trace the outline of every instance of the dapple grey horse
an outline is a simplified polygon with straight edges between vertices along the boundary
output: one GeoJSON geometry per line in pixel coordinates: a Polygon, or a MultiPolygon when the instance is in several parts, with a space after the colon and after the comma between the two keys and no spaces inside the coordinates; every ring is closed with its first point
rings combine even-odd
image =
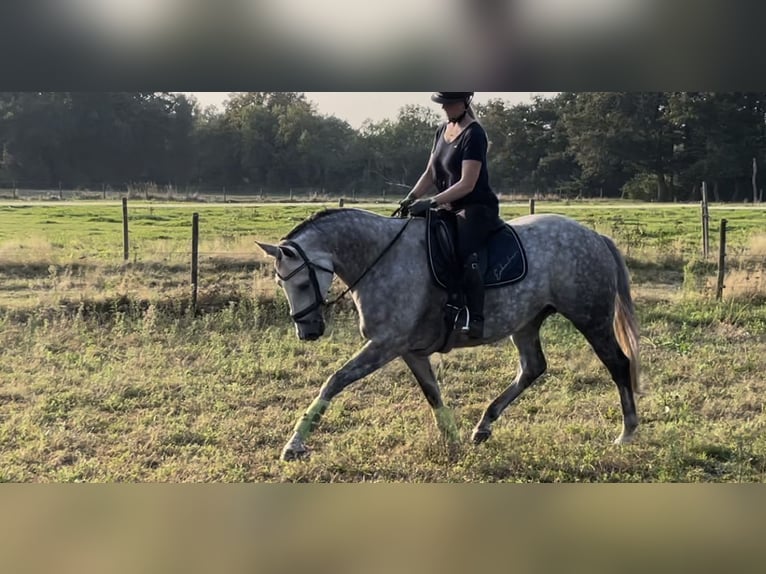
{"type": "MultiPolygon", "coordinates": [[[[319,338],[325,331],[322,309],[335,274],[349,287],[359,318],[365,345],[322,385],[317,397],[297,423],[282,453],[282,460],[294,460],[309,453],[305,443],[333,398],[349,385],[400,357],[408,365],[428,401],[442,435],[453,443],[458,437],[453,415],[445,405],[428,356],[440,350],[448,331],[442,313],[448,295],[433,283],[427,261],[425,220],[388,217],[358,209],[331,209],[317,213],[294,228],[279,245],[257,244],[275,260],[277,281],[286,294],[299,339],[309,341],[319,338]]],[[[616,443],[630,442],[638,425],[634,396],[639,390],[639,364],[638,331],[625,261],[611,239],[565,217],[547,213],[516,218],[511,222],[525,248],[529,267],[523,281],[486,291],[484,339],[459,339],[455,347],[488,344],[510,336],[519,353],[519,369],[515,380],[488,405],[471,436],[476,445],[490,438],[492,422],[529,386],[546,371],[547,365],[538,334],[544,319],[557,312],[567,318],[582,333],[610,373],[618,389],[624,424],[616,443]]]]}

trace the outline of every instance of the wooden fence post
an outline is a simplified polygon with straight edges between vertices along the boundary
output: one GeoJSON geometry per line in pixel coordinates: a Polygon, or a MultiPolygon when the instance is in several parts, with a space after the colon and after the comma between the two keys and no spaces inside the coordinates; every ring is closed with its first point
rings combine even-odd
{"type": "Polygon", "coordinates": [[[529,203],[529,211],[530,215],[531,215],[535,214],[535,200],[534,198],[530,198],[529,203]]]}
{"type": "Polygon", "coordinates": [[[724,287],[725,265],[726,241],[727,220],[722,218],[720,228],[719,258],[718,263],[718,276],[716,297],[719,301],[721,299],[724,287]]]}
{"type": "Polygon", "coordinates": [[[122,200],[123,233],[123,257],[126,262],[129,258],[129,243],[128,220],[127,197],[123,197],[122,200]]]}
{"type": "Polygon", "coordinates": [[[193,312],[196,312],[198,285],[198,255],[199,233],[199,214],[195,212],[192,218],[192,244],[191,277],[191,307],[193,312]]]}
{"type": "Polygon", "coordinates": [[[709,254],[709,215],[707,191],[707,186],[705,181],[702,185],[701,220],[702,230],[702,245],[703,257],[707,258],[709,254]]]}

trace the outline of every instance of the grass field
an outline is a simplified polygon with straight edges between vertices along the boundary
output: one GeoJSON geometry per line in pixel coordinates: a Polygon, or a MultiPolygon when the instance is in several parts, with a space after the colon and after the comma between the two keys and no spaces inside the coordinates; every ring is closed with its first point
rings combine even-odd
{"type": "MultiPolygon", "coordinates": [[[[628,258],[641,330],[643,377],[649,392],[637,402],[641,425],[634,445],[612,446],[622,424],[616,387],[583,338],[563,319],[553,316],[543,328],[549,372],[501,416],[488,443],[475,448],[469,444],[470,430],[486,406],[515,376],[517,355],[510,342],[433,357],[446,403],[455,409],[465,446],[449,453],[440,440],[428,406],[404,364],[397,361],[346,390],[333,403],[310,441],[311,459],[294,465],[279,462],[279,452],[299,414],[308,406],[323,381],[362,345],[353,308],[346,301],[330,313],[327,336],[312,344],[296,340],[284,300],[274,284],[271,265],[254,246],[253,240],[275,241],[322,204],[237,206],[130,204],[130,259],[123,263],[121,208],[118,203],[8,203],[0,204],[0,480],[32,482],[203,481],[523,481],[668,481],[763,482],[766,478],[766,209],[725,207],[711,208],[711,252],[717,253],[718,221],[729,221],[728,273],[723,301],[714,300],[715,256],[704,262],[699,256],[699,208],[679,206],[537,204],[537,212],[563,212],[613,237],[628,258]],[[199,316],[188,312],[191,213],[201,214],[199,316]]],[[[504,205],[505,217],[527,213],[528,205],[504,205]]],[[[394,205],[363,206],[388,215],[394,205]]]]}

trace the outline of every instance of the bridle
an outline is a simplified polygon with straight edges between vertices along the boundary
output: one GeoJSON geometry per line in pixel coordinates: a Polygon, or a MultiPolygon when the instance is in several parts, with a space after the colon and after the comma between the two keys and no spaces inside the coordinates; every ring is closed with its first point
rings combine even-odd
{"type": "Polygon", "coordinates": [[[408,219],[393,239],[371,264],[365,269],[363,273],[338,296],[331,301],[323,300],[316,273],[317,270],[332,274],[335,274],[333,270],[311,261],[301,247],[293,241],[289,240],[284,241],[281,245],[294,249],[302,260],[301,265],[285,276],[280,275],[277,270],[276,274],[282,282],[288,281],[303,269],[308,268],[309,278],[314,291],[314,302],[302,310],[289,315],[294,322],[299,323],[303,318],[323,305],[332,306],[338,302],[357,285],[391,248],[401,236],[412,219],[408,219]]]}
{"type": "Polygon", "coordinates": [[[294,270],[285,276],[280,275],[278,271],[276,273],[277,277],[284,282],[289,280],[303,269],[308,268],[310,282],[314,290],[314,302],[304,309],[291,315],[291,318],[297,323],[304,317],[318,308],[324,303],[317,278],[316,270],[334,274],[334,271],[309,260],[302,248],[297,243],[287,240],[282,245],[290,247],[296,251],[302,260],[302,264],[294,270]]]}

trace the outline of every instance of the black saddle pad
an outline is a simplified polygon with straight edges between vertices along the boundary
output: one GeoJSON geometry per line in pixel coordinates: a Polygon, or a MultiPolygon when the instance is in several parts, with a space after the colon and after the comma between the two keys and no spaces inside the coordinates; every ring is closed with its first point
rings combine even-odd
{"type": "MultiPolygon", "coordinates": [[[[485,288],[499,287],[520,281],[527,275],[527,261],[525,251],[515,230],[508,224],[498,220],[498,227],[489,238],[486,248],[486,270],[484,276],[485,288]]],[[[429,266],[434,280],[441,288],[449,289],[461,275],[462,271],[456,255],[456,251],[454,215],[444,210],[429,211],[427,218],[427,246],[429,266]]]]}

